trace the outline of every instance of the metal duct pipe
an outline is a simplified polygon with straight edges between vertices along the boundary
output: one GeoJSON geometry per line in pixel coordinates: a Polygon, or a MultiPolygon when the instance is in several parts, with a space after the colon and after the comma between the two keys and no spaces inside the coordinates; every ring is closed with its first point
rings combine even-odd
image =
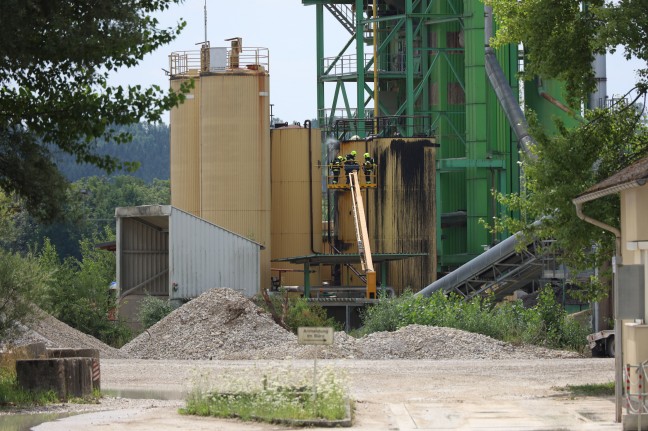
{"type": "Polygon", "coordinates": [[[525,152],[528,157],[535,159],[535,155],[530,151],[530,147],[536,143],[528,132],[528,124],[517,99],[514,94],[497,60],[494,49],[490,45],[490,40],[493,36],[492,13],[492,7],[484,6],[485,22],[485,66],[487,75],[511,127],[513,130],[518,140],[518,147],[525,152]]]}
{"type": "MultiPolygon", "coordinates": [[[[419,291],[414,295],[430,296],[435,292],[440,290],[447,292],[469,279],[500,259],[515,252],[517,244],[523,237],[522,232],[518,232],[503,241],[487,250],[483,253],[436,281],[419,291]]],[[[540,224],[539,220],[533,223],[535,227],[540,224]]]]}
{"type": "Polygon", "coordinates": [[[485,58],[486,73],[509,123],[515,134],[518,140],[518,147],[525,152],[528,157],[535,159],[535,155],[531,152],[530,147],[536,144],[534,140],[528,133],[528,125],[525,117],[499,64],[495,55],[495,51],[490,47],[486,47],[485,58]]]}

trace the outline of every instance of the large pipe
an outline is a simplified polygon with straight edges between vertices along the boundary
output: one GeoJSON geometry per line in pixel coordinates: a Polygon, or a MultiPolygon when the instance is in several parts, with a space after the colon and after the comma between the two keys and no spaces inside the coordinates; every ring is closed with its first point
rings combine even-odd
{"type": "MultiPolygon", "coordinates": [[[[448,292],[469,279],[502,258],[514,253],[519,242],[524,237],[522,232],[519,232],[509,237],[463,265],[419,291],[414,295],[430,296],[435,292],[440,290],[444,292],[448,292]]],[[[542,221],[535,221],[532,226],[538,226],[542,221]]]]}
{"type": "Polygon", "coordinates": [[[511,127],[516,135],[518,142],[518,147],[529,157],[535,159],[535,156],[530,149],[535,143],[534,139],[528,134],[528,124],[517,99],[514,94],[497,60],[494,49],[490,45],[490,40],[493,36],[492,15],[492,7],[485,5],[485,66],[487,75],[490,83],[493,88],[511,127]]]}
{"type": "Polygon", "coordinates": [[[313,202],[313,178],[312,147],[312,139],[311,120],[304,120],[304,126],[308,131],[308,149],[309,181],[309,204],[310,226],[310,249],[313,254],[319,253],[314,250],[314,225],[313,202]]]}

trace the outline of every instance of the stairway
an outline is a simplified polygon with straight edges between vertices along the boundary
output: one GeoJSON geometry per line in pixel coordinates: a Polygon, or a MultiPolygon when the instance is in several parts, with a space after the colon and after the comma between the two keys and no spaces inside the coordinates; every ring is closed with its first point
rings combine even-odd
{"type": "Polygon", "coordinates": [[[354,13],[351,7],[347,5],[343,4],[335,4],[327,3],[323,6],[331,12],[331,13],[342,25],[351,35],[355,34],[355,18],[354,13]]]}

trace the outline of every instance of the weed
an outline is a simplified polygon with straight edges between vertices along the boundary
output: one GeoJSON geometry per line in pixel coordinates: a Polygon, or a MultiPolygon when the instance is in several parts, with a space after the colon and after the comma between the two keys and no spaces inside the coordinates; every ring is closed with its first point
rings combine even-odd
{"type": "Polygon", "coordinates": [[[188,398],[186,407],[180,411],[184,414],[221,417],[236,417],[245,420],[259,420],[269,422],[280,420],[310,420],[314,419],[341,420],[347,415],[347,390],[344,384],[344,376],[339,370],[325,369],[318,372],[316,391],[312,391],[313,377],[309,373],[299,374],[287,369],[276,369],[265,374],[260,382],[250,382],[245,379],[238,381],[229,379],[220,390],[204,390],[203,383],[193,391],[188,398]]]}
{"type": "Polygon", "coordinates": [[[607,383],[594,384],[574,385],[568,385],[557,389],[562,391],[566,391],[570,392],[574,396],[586,396],[599,397],[614,396],[615,392],[615,382],[609,382],[607,383]]]}

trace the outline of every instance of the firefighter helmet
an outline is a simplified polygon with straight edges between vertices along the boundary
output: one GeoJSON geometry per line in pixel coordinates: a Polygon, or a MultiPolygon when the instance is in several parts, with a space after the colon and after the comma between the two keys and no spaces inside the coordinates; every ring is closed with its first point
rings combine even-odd
{"type": "Polygon", "coordinates": [[[365,153],[364,156],[365,159],[369,159],[370,158],[370,154],[369,153],[365,153]]]}
{"type": "Polygon", "coordinates": [[[357,152],[354,150],[352,150],[351,153],[352,156],[356,156],[357,152]]]}

